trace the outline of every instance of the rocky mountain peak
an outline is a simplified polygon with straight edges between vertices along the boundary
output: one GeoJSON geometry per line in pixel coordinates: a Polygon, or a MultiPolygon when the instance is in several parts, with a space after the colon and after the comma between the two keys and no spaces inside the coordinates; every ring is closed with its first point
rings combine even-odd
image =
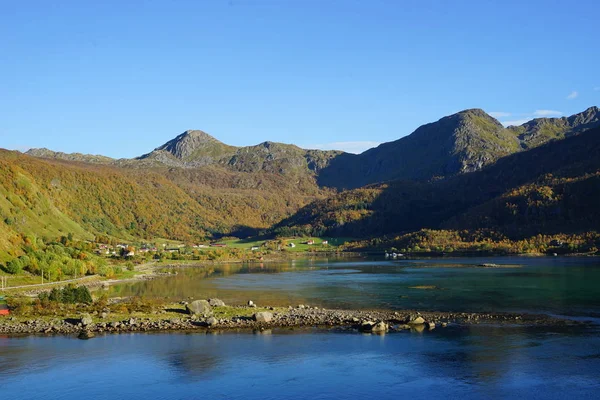
{"type": "Polygon", "coordinates": [[[214,148],[215,146],[227,146],[212,136],[205,132],[200,130],[186,130],[186,131],[154,150],[157,151],[165,151],[170,153],[178,159],[185,159],[192,156],[196,153],[204,148],[214,148]]]}

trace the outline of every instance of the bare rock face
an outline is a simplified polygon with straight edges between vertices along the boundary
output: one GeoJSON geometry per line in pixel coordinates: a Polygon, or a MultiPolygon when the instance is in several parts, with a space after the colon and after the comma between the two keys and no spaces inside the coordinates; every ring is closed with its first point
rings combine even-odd
{"type": "Polygon", "coordinates": [[[259,322],[263,322],[266,323],[271,322],[272,318],[273,318],[273,314],[269,312],[257,312],[259,313],[255,313],[253,317],[254,317],[255,321],[259,322]]]}
{"type": "Polygon", "coordinates": [[[200,316],[207,317],[212,315],[212,308],[207,300],[196,300],[185,306],[188,312],[188,313],[195,316],[200,316]]]}

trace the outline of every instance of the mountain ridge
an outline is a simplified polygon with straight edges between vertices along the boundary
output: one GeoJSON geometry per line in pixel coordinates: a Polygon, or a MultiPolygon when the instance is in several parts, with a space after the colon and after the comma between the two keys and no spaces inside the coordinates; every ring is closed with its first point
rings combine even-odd
{"type": "Polygon", "coordinates": [[[314,181],[318,187],[344,190],[397,179],[423,181],[435,180],[479,170],[505,156],[534,148],[550,141],[563,139],[600,125],[600,108],[593,106],[580,113],[561,118],[537,118],[518,126],[505,127],[497,120],[478,108],[467,109],[421,126],[412,133],[394,141],[385,143],[356,155],[339,151],[307,150],[294,145],[268,141],[250,146],[232,146],[224,143],[202,130],[187,130],[148,153],[133,159],[119,159],[75,153],[69,154],[42,149],[32,149],[26,153],[37,157],[103,164],[110,164],[127,168],[179,168],[196,169],[210,166],[237,173],[260,173],[277,174],[306,181],[314,181]]]}

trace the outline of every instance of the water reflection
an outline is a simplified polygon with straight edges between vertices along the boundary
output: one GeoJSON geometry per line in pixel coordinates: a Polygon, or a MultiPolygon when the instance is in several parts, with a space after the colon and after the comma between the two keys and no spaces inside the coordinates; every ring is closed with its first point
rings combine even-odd
{"type": "Polygon", "coordinates": [[[552,330],[522,327],[476,327],[439,329],[422,333],[396,333],[380,336],[310,330],[299,332],[277,330],[252,334],[138,334],[101,336],[86,342],[64,337],[33,337],[3,340],[0,355],[0,386],[3,398],[12,399],[38,398],[42,391],[47,399],[63,399],[67,392],[75,395],[83,393],[90,400],[114,396],[131,399],[154,398],[288,398],[292,399],[313,398],[329,399],[370,396],[376,391],[378,397],[387,398],[410,392],[412,397],[509,397],[561,398],[565,396],[590,398],[600,386],[600,337],[595,330],[577,328],[552,330]]]}
{"type": "Polygon", "coordinates": [[[184,298],[218,297],[231,304],[243,304],[250,299],[261,304],[283,306],[305,303],[318,306],[341,308],[408,308],[456,311],[513,311],[546,312],[584,316],[600,313],[600,288],[595,284],[600,278],[600,262],[596,259],[571,257],[567,258],[545,258],[405,260],[397,261],[297,260],[293,262],[256,264],[224,264],[176,268],[178,276],[137,283],[118,285],[110,289],[111,296],[142,296],[165,297],[176,301],[184,298]],[[485,262],[521,266],[518,268],[478,268],[477,265],[485,262]]]}

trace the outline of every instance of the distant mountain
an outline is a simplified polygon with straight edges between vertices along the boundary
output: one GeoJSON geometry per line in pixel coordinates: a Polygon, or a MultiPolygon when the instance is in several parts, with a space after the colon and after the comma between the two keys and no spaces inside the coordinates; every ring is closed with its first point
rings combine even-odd
{"type": "Polygon", "coordinates": [[[78,153],[66,153],[53,151],[46,148],[35,148],[27,151],[26,154],[32,156],[40,158],[53,159],[82,162],[100,164],[109,164],[115,162],[116,160],[109,157],[104,156],[100,155],[94,155],[78,153]]]}
{"type": "Polygon", "coordinates": [[[354,188],[373,183],[396,179],[424,180],[477,170],[501,157],[519,151],[519,143],[515,135],[506,130],[499,122],[480,109],[470,109],[445,117],[436,122],[424,125],[411,134],[396,141],[382,144],[359,155],[345,154],[335,159],[321,173],[318,180],[321,185],[340,188],[354,188]]]}
{"type": "Polygon", "coordinates": [[[313,202],[276,226],[274,232],[285,235],[308,234],[361,237],[370,237],[415,231],[423,228],[440,229],[495,229],[513,237],[525,237],[542,233],[575,232],[597,229],[600,224],[600,210],[597,204],[600,192],[600,126],[558,141],[551,141],[536,148],[507,156],[476,172],[456,175],[443,180],[424,182],[396,180],[342,192],[329,198],[313,202]]]}
{"type": "Polygon", "coordinates": [[[202,131],[187,131],[147,154],[135,159],[113,159],[101,156],[55,152],[45,149],[32,149],[26,154],[0,150],[0,249],[9,247],[13,236],[23,233],[56,236],[68,231],[83,239],[100,234],[126,239],[160,237],[192,241],[226,235],[248,236],[272,228],[274,232],[293,234],[305,233],[372,237],[389,233],[429,228],[473,229],[493,227],[517,234],[553,230],[574,230],[600,223],[595,201],[600,193],[597,186],[600,179],[600,132],[598,107],[570,117],[537,119],[517,127],[504,128],[499,122],[479,109],[466,110],[423,126],[408,136],[356,155],[335,151],[305,150],[294,145],[270,142],[244,147],[229,146],[202,131]],[[357,188],[336,193],[328,188],[357,188]]]}
{"type": "Polygon", "coordinates": [[[424,125],[411,134],[395,141],[383,144],[358,155],[343,154],[333,160],[320,172],[318,180],[320,185],[342,189],[355,188],[370,184],[397,179],[426,181],[432,179],[476,171],[507,155],[538,146],[552,140],[568,137],[600,125],[600,113],[598,107],[592,107],[582,113],[562,118],[542,118],[533,120],[518,127],[510,127],[506,129],[495,119],[479,109],[466,110],[443,118],[436,122],[424,125]]]}
{"type": "Polygon", "coordinates": [[[195,130],[188,130],[150,153],[139,157],[139,160],[155,160],[170,166],[192,168],[210,165],[218,165],[232,171],[256,173],[254,172],[264,172],[284,174],[298,174],[315,173],[327,166],[330,160],[343,153],[338,151],[304,150],[294,145],[272,142],[264,142],[254,146],[240,147],[226,145],[203,131],[195,130]]]}
{"type": "Polygon", "coordinates": [[[538,118],[521,125],[505,128],[495,119],[479,109],[469,109],[443,118],[436,122],[424,125],[408,136],[386,143],[357,155],[336,151],[304,150],[294,145],[272,142],[264,142],[254,146],[238,147],[225,144],[202,130],[188,130],[149,153],[132,160],[115,160],[108,157],[79,154],[67,154],[46,149],[31,149],[27,154],[38,157],[101,164],[110,164],[131,168],[146,168],[175,167],[191,169],[213,166],[232,172],[280,174],[304,181],[313,180],[321,187],[348,189],[396,179],[426,181],[476,171],[510,154],[533,148],[553,140],[564,139],[600,125],[600,108],[591,107],[583,112],[569,117],[555,118],[538,118]]]}
{"type": "Polygon", "coordinates": [[[554,118],[538,118],[525,123],[518,127],[512,126],[507,129],[517,136],[523,149],[533,148],[552,140],[559,140],[582,132],[586,130],[600,126],[600,109],[595,106],[589,108],[583,112],[568,117],[554,118]]]}

